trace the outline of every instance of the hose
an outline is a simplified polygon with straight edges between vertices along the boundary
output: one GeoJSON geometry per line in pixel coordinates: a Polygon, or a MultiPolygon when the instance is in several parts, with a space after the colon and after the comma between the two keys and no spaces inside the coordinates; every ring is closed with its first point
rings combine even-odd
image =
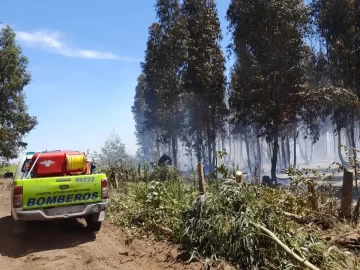
{"type": "Polygon", "coordinates": [[[66,154],[66,158],[67,170],[69,172],[84,172],[86,169],[87,164],[86,163],[86,158],[84,154],[70,155],[66,154]]]}

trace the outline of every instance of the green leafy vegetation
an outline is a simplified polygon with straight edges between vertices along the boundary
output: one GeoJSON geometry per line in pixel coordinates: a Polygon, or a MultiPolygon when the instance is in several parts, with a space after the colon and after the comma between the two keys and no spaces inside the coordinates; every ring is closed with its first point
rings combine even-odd
{"type": "Polygon", "coordinates": [[[186,185],[182,183],[178,184],[173,184],[166,181],[164,182],[150,182],[146,185],[145,183],[126,184],[120,189],[125,191],[124,193],[113,191],[111,194],[111,203],[108,210],[109,217],[117,224],[126,227],[130,227],[135,226],[145,231],[155,233],[160,238],[166,236],[170,233],[172,237],[180,237],[177,235],[180,231],[181,217],[183,212],[191,208],[191,203],[195,198],[197,194],[192,186],[186,185]]]}
{"type": "Polygon", "coordinates": [[[163,167],[155,166],[154,170],[150,173],[145,173],[143,181],[135,182],[130,182],[124,181],[120,182],[118,189],[112,190],[111,195],[111,203],[108,210],[109,216],[116,224],[127,227],[136,226],[146,231],[158,233],[159,238],[163,233],[165,227],[174,232],[178,232],[179,230],[181,215],[185,210],[189,210],[191,206],[191,202],[194,201],[197,195],[197,189],[193,185],[189,185],[180,180],[178,176],[178,172],[165,166],[163,167]],[[153,181],[159,179],[161,176],[161,181],[153,181]]]}
{"type": "Polygon", "coordinates": [[[193,207],[184,217],[182,247],[186,250],[192,252],[193,256],[202,257],[209,257],[215,259],[224,258],[241,269],[294,269],[301,268],[299,263],[293,260],[291,256],[275,243],[276,242],[258,228],[256,224],[263,226],[271,231],[284,243],[300,256],[322,269],[340,269],[344,266],[341,263],[345,255],[334,249],[326,256],[328,247],[314,235],[310,235],[298,232],[296,226],[287,220],[283,210],[293,210],[291,206],[282,204],[278,197],[272,196],[272,201],[268,196],[273,194],[270,188],[245,184],[239,184],[233,181],[224,181],[219,187],[219,191],[199,197],[193,207]]]}
{"type": "MultiPolygon", "coordinates": [[[[321,230],[330,230],[338,224],[336,200],[333,195],[319,186],[316,190],[318,201],[318,207],[315,211],[311,194],[306,188],[308,184],[313,184],[316,177],[326,181],[332,176],[328,174],[324,175],[314,170],[305,169],[301,172],[290,168],[287,172],[293,181],[289,188],[279,188],[240,183],[231,180],[219,179],[215,181],[207,181],[206,187],[207,193],[199,196],[197,184],[192,183],[187,176],[179,176],[177,170],[166,166],[162,168],[153,164],[153,169],[142,173],[142,178],[136,177],[135,182],[121,181],[118,189],[111,192],[111,200],[107,215],[114,223],[128,229],[133,228],[133,237],[148,233],[154,233],[158,239],[166,238],[178,243],[189,261],[196,259],[201,260],[207,258],[210,263],[219,260],[226,260],[239,269],[301,269],[305,266],[293,257],[292,253],[321,269],[352,269],[351,256],[338,247],[329,245],[325,240],[312,231],[307,230],[305,224],[315,224],[321,230]],[[280,245],[264,230],[269,230],[280,241],[292,251],[287,251],[280,245]],[[166,178],[161,178],[162,170],[166,170],[166,178]]],[[[226,175],[230,170],[221,164],[215,169],[219,174],[226,175]]],[[[220,158],[224,155],[219,153],[220,158]]]]}
{"type": "Polygon", "coordinates": [[[15,175],[15,172],[17,168],[17,164],[9,164],[1,166],[0,167],[0,178],[4,173],[9,172],[13,172],[15,175]]]}

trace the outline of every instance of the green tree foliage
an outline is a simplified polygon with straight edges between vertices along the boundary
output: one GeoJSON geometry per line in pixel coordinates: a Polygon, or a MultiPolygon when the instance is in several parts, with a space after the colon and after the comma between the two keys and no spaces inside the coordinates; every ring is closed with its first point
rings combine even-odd
{"type": "Polygon", "coordinates": [[[330,66],[330,78],[333,85],[350,89],[354,89],[355,71],[355,54],[356,50],[355,46],[356,30],[356,23],[355,0],[344,1],[328,0],[314,0],[311,6],[318,32],[320,36],[325,42],[325,46],[330,66]]]}
{"type": "Polygon", "coordinates": [[[105,141],[104,145],[101,149],[100,153],[94,153],[94,156],[99,160],[102,165],[115,164],[116,161],[129,158],[128,154],[126,152],[125,145],[123,144],[119,135],[113,132],[114,133],[111,133],[109,138],[105,141]]]}
{"type": "Polygon", "coordinates": [[[146,107],[144,114],[145,118],[144,124],[146,129],[153,130],[155,134],[156,148],[158,155],[159,153],[159,142],[160,130],[158,120],[158,105],[159,105],[157,92],[159,88],[159,84],[161,77],[161,72],[159,66],[161,59],[160,43],[161,41],[161,31],[160,27],[158,23],[153,23],[149,28],[149,35],[147,43],[147,48],[145,52],[145,60],[141,63],[142,71],[145,77],[145,83],[144,96],[146,107]]]}
{"type": "Polygon", "coordinates": [[[177,164],[178,140],[183,139],[186,144],[194,144],[197,153],[198,161],[205,157],[204,152],[207,144],[209,164],[213,167],[216,148],[216,138],[219,133],[224,131],[225,118],[227,113],[225,102],[226,79],[224,75],[225,67],[225,60],[220,47],[221,33],[220,26],[214,1],[184,1],[182,5],[176,0],[158,0],[155,6],[158,21],[150,26],[145,61],[141,64],[145,83],[144,96],[145,104],[145,128],[155,132],[158,152],[160,148],[159,143],[170,145],[175,167],[177,164]]]}
{"type": "Polygon", "coordinates": [[[243,87],[233,89],[233,94],[231,98],[232,107],[238,110],[237,115],[243,120],[257,125],[260,135],[265,137],[273,143],[273,151],[271,173],[272,179],[276,182],[276,169],[279,146],[279,137],[283,131],[293,124],[298,110],[301,104],[302,96],[305,90],[305,75],[303,63],[305,51],[305,46],[303,38],[306,33],[310,21],[309,12],[302,0],[296,0],[282,1],[278,0],[266,1],[262,0],[250,1],[232,0],[227,13],[227,17],[230,22],[230,29],[233,35],[233,48],[238,60],[235,70],[242,70],[236,72],[243,87]],[[245,68],[246,72],[242,73],[245,68]]]}
{"type": "Polygon", "coordinates": [[[171,155],[177,166],[178,143],[181,139],[190,157],[195,152],[198,161],[205,160],[210,172],[214,167],[216,152],[223,146],[230,126],[230,135],[245,141],[249,171],[261,168],[263,160],[271,157],[271,176],[276,182],[276,167],[280,156],[283,167],[290,166],[290,151],[296,164],[298,134],[315,142],[328,131],[331,124],[335,124],[337,133],[345,129],[353,145],[355,141],[354,127],[360,116],[358,99],[360,80],[360,70],[359,0],[339,1],[314,0],[308,7],[303,0],[256,0],[252,1],[232,0],[226,14],[233,39],[230,47],[236,56],[236,61],[231,72],[229,98],[226,93],[225,59],[219,43],[222,38],[215,0],[158,0],[155,5],[157,21],[150,26],[145,59],[142,65],[142,82],[138,84],[133,111],[136,119],[138,143],[142,145],[138,153],[145,155],[145,145],[152,149],[154,144],[158,154],[162,151],[171,155]],[[268,149],[262,149],[263,141],[259,138],[268,140],[268,149]],[[228,114],[227,101],[231,112],[231,122],[227,123],[228,114]],[[320,43],[314,45],[315,37],[320,36],[320,43]],[[291,139],[294,147],[290,150],[291,139]]]}
{"type": "Polygon", "coordinates": [[[158,121],[162,132],[161,138],[163,143],[171,143],[171,146],[174,165],[177,166],[177,154],[178,136],[181,132],[183,127],[184,112],[183,99],[183,86],[182,82],[183,72],[183,67],[185,62],[186,48],[184,41],[185,37],[184,19],[181,15],[180,5],[178,0],[157,0],[156,7],[157,16],[161,33],[160,50],[161,55],[159,65],[160,78],[159,79],[159,87],[157,90],[157,98],[159,102],[157,110],[158,121]]]}
{"type": "Polygon", "coordinates": [[[14,32],[8,25],[0,31],[0,158],[6,160],[16,158],[20,149],[27,145],[23,140],[24,135],[30,132],[37,124],[37,118],[29,115],[27,107],[25,103],[25,94],[23,91],[24,87],[30,83],[30,75],[27,69],[28,59],[23,55],[20,47],[16,44],[14,32]]]}
{"type": "Polygon", "coordinates": [[[222,36],[215,2],[212,0],[185,0],[182,7],[184,17],[186,18],[187,34],[187,60],[184,78],[184,85],[188,95],[187,105],[188,107],[188,132],[191,134],[196,134],[195,146],[198,162],[203,158],[204,146],[204,142],[207,140],[209,164],[215,158],[215,154],[211,155],[216,149],[216,138],[217,134],[224,130],[225,119],[227,112],[225,101],[226,79],[224,75],[225,67],[225,59],[221,50],[220,43],[222,36]]]}
{"type": "Polygon", "coordinates": [[[137,143],[139,147],[137,157],[141,161],[151,161],[153,157],[153,153],[155,145],[155,135],[153,130],[146,129],[145,124],[145,116],[144,114],[146,109],[146,105],[144,96],[146,87],[145,81],[145,77],[142,73],[138,78],[138,83],[135,90],[135,96],[134,103],[132,107],[132,111],[134,115],[135,125],[135,130],[136,128],[135,134],[137,139],[137,143]]]}
{"type": "MultiPolygon", "coordinates": [[[[324,42],[329,69],[329,77],[331,84],[335,87],[342,88],[360,95],[360,80],[357,75],[359,74],[359,68],[357,54],[359,50],[358,36],[359,30],[359,21],[358,1],[354,0],[344,1],[329,0],[331,1],[317,0],[313,0],[311,6],[314,19],[318,34],[324,42]]],[[[355,130],[354,132],[356,118],[359,116],[358,110],[351,107],[339,107],[334,110],[334,115],[333,119],[337,129],[338,133],[345,128],[349,138],[351,147],[355,147],[355,130]]]]}
{"type": "Polygon", "coordinates": [[[231,111],[231,122],[234,123],[232,132],[238,136],[242,136],[240,135],[243,134],[243,138],[245,142],[247,157],[247,162],[249,170],[252,174],[253,169],[250,151],[250,137],[260,135],[257,133],[251,131],[257,130],[256,125],[250,121],[251,118],[249,113],[256,113],[254,112],[238,109],[244,106],[243,102],[247,102],[244,98],[247,94],[254,87],[252,83],[251,78],[260,72],[255,64],[253,64],[250,56],[247,51],[245,51],[241,61],[236,61],[231,71],[230,90],[230,99],[229,99],[231,111]]]}

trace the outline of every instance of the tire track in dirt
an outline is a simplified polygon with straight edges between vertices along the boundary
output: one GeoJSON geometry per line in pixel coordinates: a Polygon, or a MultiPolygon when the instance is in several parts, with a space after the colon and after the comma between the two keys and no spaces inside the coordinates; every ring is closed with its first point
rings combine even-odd
{"type": "Polygon", "coordinates": [[[36,222],[30,223],[26,234],[14,235],[11,231],[13,222],[10,213],[10,194],[9,185],[11,181],[0,179],[0,270],[25,269],[29,270],[54,269],[98,269],[147,270],[161,270],[165,269],[186,270],[202,269],[201,264],[193,264],[187,265],[176,261],[177,249],[166,243],[136,239],[128,246],[124,245],[126,234],[117,228],[105,221],[100,231],[96,235],[85,231],[82,223],[76,220],[69,222],[58,221],[54,222],[36,222]]]}

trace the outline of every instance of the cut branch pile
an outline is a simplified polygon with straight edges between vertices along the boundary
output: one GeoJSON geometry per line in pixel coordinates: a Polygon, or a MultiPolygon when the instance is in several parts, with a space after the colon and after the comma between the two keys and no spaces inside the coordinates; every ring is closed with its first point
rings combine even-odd
{"type": "Polygon", "coordinates": [[[300,269],[304,267],[311,269],[346,269],[343,263],[345,261],[346,255],[336,248],[329,249],[323,242],[313,235],[301,233],[297,230],[297,226],[291,219],[306,223],[307,219],[297,215],[284,212],[276,201],[271,205],[268,200],[264,200],[268,192],[272,192],[268,187],[251,186],[244,183],[240,185],[234,181],[224,181],[217,190],[199,197],[191,210],[186,213],[183,219],[183,236],[181,240],[183,249],[190,252],[193,258],[198,258],[225,259],[240,269],[300,269]]]}

